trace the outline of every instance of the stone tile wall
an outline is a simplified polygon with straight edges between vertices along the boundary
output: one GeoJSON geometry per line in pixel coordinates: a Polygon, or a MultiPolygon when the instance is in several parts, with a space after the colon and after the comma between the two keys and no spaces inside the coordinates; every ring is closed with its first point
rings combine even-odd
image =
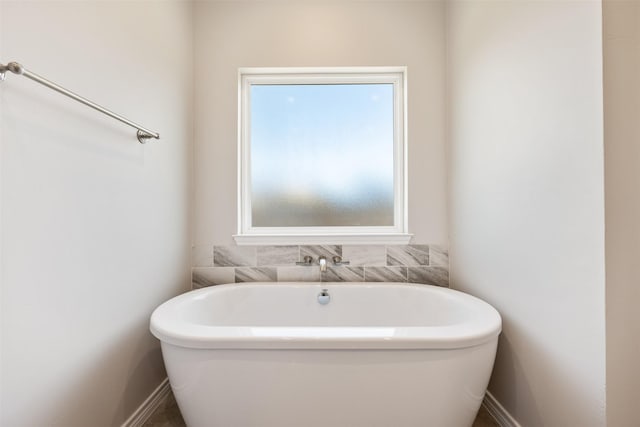
{"type": "Polygon", "coordinates": [[[421,283],[449,287],[449,268],[448,249],[437,245],[411,245],[304,245],[258,246],[213,246],[193,248],[192,285],[194,289],[218,284],[263,281],[272,282],[294,281],[299,282],[398,282],[421,283]],[[327,271],[321,273],[317,262],[318,256],[326,256],[328,263],[327,271]],[[300,261],[307,255],[313,256],[314,266],[297,266],[295,262],[300,261]],[[339,256],[351,264],[343,266],[334,266],[331,261],[334,256],[339,256]]]}

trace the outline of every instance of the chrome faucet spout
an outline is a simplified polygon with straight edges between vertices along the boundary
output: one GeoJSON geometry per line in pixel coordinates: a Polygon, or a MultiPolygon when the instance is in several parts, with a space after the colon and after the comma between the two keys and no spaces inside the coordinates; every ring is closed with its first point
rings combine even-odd
{"type": "Polygon", "coordinates": [[[320,267],[320,271],[324,273],[327,269],[327,262],[326,257],[322,256],[321,255],[318,259],[318,263],[320,267]]]}

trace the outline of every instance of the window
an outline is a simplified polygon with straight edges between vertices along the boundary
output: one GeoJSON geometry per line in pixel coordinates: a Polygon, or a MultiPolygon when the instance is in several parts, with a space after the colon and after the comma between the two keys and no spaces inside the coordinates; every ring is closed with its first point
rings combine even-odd
{"type": "Polygon", "coordinates": [[[400,67],[367,67],[363,68],[281,69],[241,69],[239,75],[240,86],[239,131],[239,231],[235,238],[238,243],[406,243],[410,236],[406,234],[405,135],[405,69],[400,67]]]}

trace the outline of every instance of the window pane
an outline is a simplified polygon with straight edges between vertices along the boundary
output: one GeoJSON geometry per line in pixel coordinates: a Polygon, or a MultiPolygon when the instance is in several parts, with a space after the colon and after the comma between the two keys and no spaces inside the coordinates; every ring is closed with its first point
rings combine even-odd
{"type": "Polygon", "coordinates": [[[393,83],[378,84],[335,84],[251,85],[250,127],[252,224],[256,227],[318,226],[394,226],[393,118],[393,83]]]}

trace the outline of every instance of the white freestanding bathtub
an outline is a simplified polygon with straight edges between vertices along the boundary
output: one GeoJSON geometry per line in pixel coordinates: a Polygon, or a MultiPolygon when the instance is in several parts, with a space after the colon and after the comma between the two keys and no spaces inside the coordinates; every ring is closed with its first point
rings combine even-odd
{"type": "Polygon", "coordinates": [[[271,283],[221,285],[192,291],[171,299],[156,309],[151,318],[151,331],[162,343],[162,351],[172,388],[186,423],[190,427],[471,427],[484,395],[493,366],[501,322],[500,314],[488,304],[467,294],[436,286],[389,283],[271,283]],[[329,298],[319,296],[323,288],[328,290],[329,298]]]}

